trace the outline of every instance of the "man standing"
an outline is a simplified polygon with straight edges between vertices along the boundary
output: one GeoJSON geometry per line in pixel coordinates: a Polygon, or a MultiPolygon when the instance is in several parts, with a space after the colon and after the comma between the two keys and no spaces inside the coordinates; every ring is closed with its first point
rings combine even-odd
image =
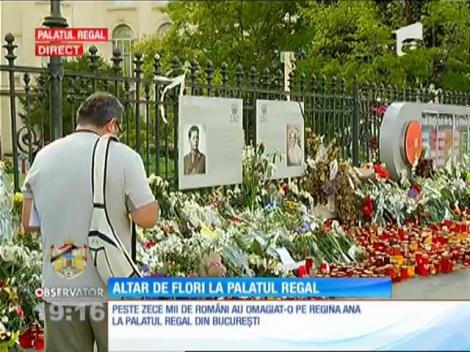
{"type": "Polygon", "coordinates": [[[184,175],[205,174],[206,172],[206,159],[204,154],[199,151],[199,129],[196,125],[192,125],[188,132],[188,137],[191,150],[184,158],[184,175]]]}
{"type": "MultiPolygon", "coordinates": [[[[38,153],[26,178],[23,188],[24,200],[22,221],[25,232],[41,232],[43,253],[43,288],[50,291],[67,288],[95,289],[88,292],[96,292],[97,296],[65,297],[58,294],[53,297],[45,297],[45,316],[46,352],[92,352],[95,341],[99,352],[108,351],[106,299],[105,295],[107,283],[103,283],[93,263],[88,246],[88,234],[91,222],[93,205],[92,194],[92,157],[94,144],[100,136],[106,134],[118,135],[120,123],[124,109],[118,99],[108,93],[94,93],[83,102],[77,112],[77,128],[75,132],[48,145],[38,153]]],[[[111,142],[107,162],[106,205],[111,223],[126,249],[131,253],[133,244],[130,218],[138,227],[152,228],[157,220],[158,206],[147,182],[144,166],[140,155],[120,142],[111,142]]]]}

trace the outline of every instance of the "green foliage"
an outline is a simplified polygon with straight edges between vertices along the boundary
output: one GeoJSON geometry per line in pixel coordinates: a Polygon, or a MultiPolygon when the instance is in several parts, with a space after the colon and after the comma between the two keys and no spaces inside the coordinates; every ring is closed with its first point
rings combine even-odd
{"type": "MultiPolygon", "coordinates": [[[[203,71],[210,59],[218,69],[224,61],[233,69],[237,64],[242,64],[246,71],[253,65],[259,72],[267,67],[271,71],[280,67],[279,52],[305,50],[306,55],[297,59],[297,68],[308,75],[341,75],[350,81],[357,75],[360,81],[384,82],[396,85],[433,85],[448,90],[470,91],[470,5],[464,1],[434,0],[369,0],[359,1],[339,0],[335,1],[217,1],[171,1],[168,7],[168,11],[174,25],[164,37],[151,36],[138,44],[136,49],[151,57],[160,53],[167,72],[175,55],[186,65],[194,58],[201,63],[203,71]],[[420,21],[423,25],[424,39],[415,50],[411,50],[403,57],[396,56],[393,30],[420,21]]],[[[145,64],[145,74],[150,75],[153,69],[151,61],[145,64]]]]}
{"type": "Polygon", "coordinates": [[[307,19],[308,26],[305,30],[310,34],[307,49],[307,58],[299,65],[308,71],[330,75],[340,74],[346,77],[352,77],[357,73],[360,79],[370,78],[374,73],[375,68],[379,66],[378,59],[387,53],[393,44],[389,29],[378,19],[379,15],[372,1],[360,1],[348,2],[342,1],[335,4],[328,6],[312,2],[300,14],[307,19]]]}
{"type": "MultiPolygon", "coordinates": [[[[169,67],[174,56],[178,56],[181,61],[188,63],[194,59],[204,66],[210,59],[216,68],[225,62],[232,68],[241,63],[245,69],[253,66],[260,70],[266,67],[273,69],[278,68],[279,56],[279,50],[294,50],[300,46],[303,41],[301,37],[302,20],[298,16],[298,9],[306,5],[307,1],[171,1],[168,6],[168,11],[173,23],[172,28],[161,38],[156,36],[150,37],[136,45],[136,50],[143,52],[147,56],[154,57],[156,53],[162,57],[164,66],[169,67]]],[[[151,74],[153,69],[151,61],[145,64],[145,71],[147,75],[151,74]]]]}
{"type": "Polygon", "coordinates": [[[241,191],[238,195],[238,201],[240,205],[244,205],[250,209],[254,209],[261,204],[263,204],[263,196],[269,196],[265,188],[266,179],[270,179],[274,170],[275,163],[282,157],[276,153],[265,153],[265,146],[261,144],[253,148],[250,146],[245,147],[243,161],[243,181],[241,187],[241,191]]]}

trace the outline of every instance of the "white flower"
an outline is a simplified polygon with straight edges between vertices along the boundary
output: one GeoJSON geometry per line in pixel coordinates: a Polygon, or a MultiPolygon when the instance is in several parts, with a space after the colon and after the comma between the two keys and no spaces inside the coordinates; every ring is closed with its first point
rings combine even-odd
{"type": "Polygon", "coordinates": [[[461,179],[455,179],[453,182],[453,187],[459,190],[462,190],[466,188],[466,182],[461,179]]]}
{"type": "Polygon", "coordinates": [[[0,256],[4,261],[9,262],[13,262],[16,260],[15,249],[14,247],[10,246],[2,246],[0,249],[0,256]]]}

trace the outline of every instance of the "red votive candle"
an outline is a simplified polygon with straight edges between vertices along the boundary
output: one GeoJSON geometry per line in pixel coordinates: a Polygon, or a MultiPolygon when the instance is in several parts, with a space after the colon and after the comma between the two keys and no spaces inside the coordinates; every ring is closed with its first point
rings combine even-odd
{"type": "Polygon", "coordinates": [[[399,229],[398,227],[398,235],[401,240],[405,239],[404,238],[404,229],[400,227],[399,229]]]}
{"type": "Polygon", "coordinates": [[[307,271],[305,266],[300,266],[297,271],[297,276],[300,277],[306,277],[307,275],[307,271]]]}
{"type": "Polygon", "coordinates": [[[311,258],[307,258],[305,262],[305,268],[308,275],[310,273],[313,266],[313,259],[311,258]]]}
{"type": "Polygon", "coordinates": [[[408,273],[408,267],[406,266],[402,266],[401,269],[401,279],[404,280],[408,279],[409,278],[408,273]]]}

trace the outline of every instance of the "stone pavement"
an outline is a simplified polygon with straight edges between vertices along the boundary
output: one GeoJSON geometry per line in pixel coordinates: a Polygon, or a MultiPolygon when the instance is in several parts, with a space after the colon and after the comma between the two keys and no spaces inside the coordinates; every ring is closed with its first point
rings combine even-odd
{"type": "Polygon", "coordinates": [[[462,269],[455,272],[425,278],[421,277],[407,280],[393,285],[393,299],[425,299],[429,300],[436,299],[465,299],[470,300],[470,269],[462,269]]]}

